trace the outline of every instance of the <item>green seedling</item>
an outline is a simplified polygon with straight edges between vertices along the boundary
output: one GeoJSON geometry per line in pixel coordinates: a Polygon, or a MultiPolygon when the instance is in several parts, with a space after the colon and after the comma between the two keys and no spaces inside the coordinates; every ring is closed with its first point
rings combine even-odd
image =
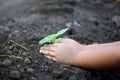
{"type": "Polygon", "coordinates": [[[56,38],[61,35],[65,33],[67,31],[68,31],[69,28],[64,28],[66,29],[63,29],[59,31],[55,34],[49,35],[41,40],[40,39],[39,44],[43,45],[44,44],[49,43],[53,43],[57,41],[58,39],[59,41],[59,37],[57,40],[56,38]]]}

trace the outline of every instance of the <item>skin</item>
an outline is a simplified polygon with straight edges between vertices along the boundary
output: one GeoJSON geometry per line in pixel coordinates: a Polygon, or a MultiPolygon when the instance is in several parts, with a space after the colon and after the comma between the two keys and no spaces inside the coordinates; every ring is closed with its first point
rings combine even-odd
{"type": "Polygon", "coordinates": [[[49,47],[41,47],[41,48],[40,52],[44,54],[47,58],[51,59],[57,62],[69,64],[73,64],[74,63],[74,59],[76,56],[76,55],[79,51],[80,50],[72,46],[64,44],[65,43],[56,43],[52,45],[49,45],[49,47]],[[63,50],[64,50],[64,52],[60,51],[63,50]]]}
{"type": "Polygon", "coordinates": [[[119,4],[120,0],[113,0],[114,2],[118,2],[119,4]]]}
{"type": "Polygon", "coordinates": [[[54,61],[58,62],[72,65],[85,68],[90,69],[99,70],[116,69],[120,67],[120,41],[116,42],[101,44],[84,45],[80,44],[77,42],[71,39],[65,39],[63,38],[57,42],[56,43],[47,45],[40,48],[40,53],[44,54],[45,56],[46,57],[54,61]]]}

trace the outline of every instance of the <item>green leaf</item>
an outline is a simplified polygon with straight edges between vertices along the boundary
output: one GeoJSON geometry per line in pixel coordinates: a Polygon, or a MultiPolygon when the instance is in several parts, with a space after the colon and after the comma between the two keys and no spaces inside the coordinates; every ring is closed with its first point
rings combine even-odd
{"type": "Polygon", "coordinates": [[[39,45],[40,43],[41,45],[47,43],[54,43],[56,39],[56,34],[51,34],[53,35],[50,35],[46,37],[39,41],[39,45]]]}
{"type": "Polygon", "coordinates": [[[43,45],[44,44],[51,41],[51,38],[47,37],[43,38],[43,39],[39,41],[39,44],[43,45]]]}
{"type": "Polygon", "coordinates": [[[63,29],[57,32],[56,35],[59,36],[65,33],[69,28],[64,28],[66,29],[63,29]]]}
{"type": "Polygon", "coordinates": [[[42,44],[49,43],[54,43],[55,42],[57,37],[65,33],[69,28],[64,28],[66,29],[63,29],[59,31],[55,34],[50,35],[46,37],[39,41],[39,44],[44,45],[42,44]]]}

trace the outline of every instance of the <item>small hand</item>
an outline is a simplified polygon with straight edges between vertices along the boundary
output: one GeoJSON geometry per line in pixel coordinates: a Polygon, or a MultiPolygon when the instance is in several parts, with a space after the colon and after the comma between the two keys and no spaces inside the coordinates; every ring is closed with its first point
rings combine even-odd
{"type": "Polygon", "coordinates": [[[67,46],[65,43],[53,43],[55,44],[50,44],[46,46],[42,47],[41,46],[40,53],[44,54],[47,58],[52,59],[54,61],[62,63],[70,64],[74,65],[75,64],[75,60],[77,55],[80,50],[75,47],[68,44],[67,46]]]}

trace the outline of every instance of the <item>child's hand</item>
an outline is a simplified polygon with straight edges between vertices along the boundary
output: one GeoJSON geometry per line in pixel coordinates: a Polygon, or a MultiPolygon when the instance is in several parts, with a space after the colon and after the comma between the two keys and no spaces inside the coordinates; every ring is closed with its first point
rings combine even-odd
{"type": "Polygon", "coordinates": [[[85,46],[86,45],[83,45],[72,39],[66,38],[59,38],[61,39],[56,42],[61,43],[63,43],[68,44],[77,48],[77,49],[84,50],[85,46]]]}
{"type": "Polygon", "coordinates": [[[64,43],[53,43],[55,44],[50,44],[46,46],[42,47],[41,46],[40,53],[44,54],[47,58],[52,59],[54,61],[62,63],[70,64],[74,65],[75,63],[75,61],[77,54],[80,50],[73,46],[68,44],[67,45],[64,43]]]}

